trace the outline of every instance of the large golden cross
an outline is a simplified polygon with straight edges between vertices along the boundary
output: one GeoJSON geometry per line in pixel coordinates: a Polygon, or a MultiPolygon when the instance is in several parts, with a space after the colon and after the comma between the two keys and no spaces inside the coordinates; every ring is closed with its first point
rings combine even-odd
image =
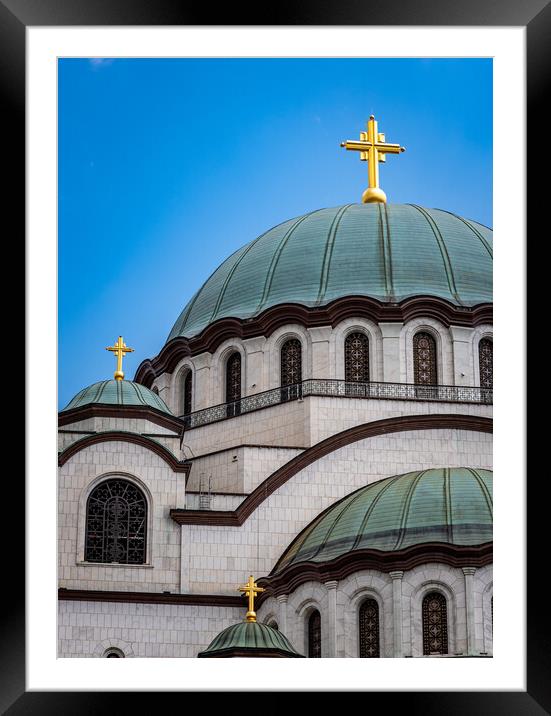
{"type": "Polygon", "coordinates": [[[124,372],[122,370],[122,360],[125,354],[129,352],[133,352],[135,350],[132,348],[128,348],[124,342],[122,336],[119,336],[117,341],[114,346],[108,347],[105,349],[115,353],[117,357],[117,369],[114,375],[115,380],[123,380],[124,376],[124,372]]]}
{"type": "Polygon", "coordinates": [[[385,143],[385,133],[378,133],[378,124],[373,115],[371,115],[367,124],[367,132],[360,132],[360,140],[347,140],[341,143],[341,147],[345,147],[348,150],[355,150],[360,152],[360,159],[368,162],[368,179],[369,185],[362,195],[362,203],[368,203],[375,202],[386,203],[386,194],[379,186],[379,162],[385,162],[387,153],[398,154],[406,150],[398,144],[385,143]]]}
{"type": "Polygon", "coordinates": [[[256,613],[254,610],[254,600],[257,593],[265,592],[264,588],[257,587],[252,575],[250,575],[248,583],[245,585],[238,587],[238,591],[244,592],[249,601],[248,606],[248,611],[246,615],[246,622],[256,622],[256,613]]]}

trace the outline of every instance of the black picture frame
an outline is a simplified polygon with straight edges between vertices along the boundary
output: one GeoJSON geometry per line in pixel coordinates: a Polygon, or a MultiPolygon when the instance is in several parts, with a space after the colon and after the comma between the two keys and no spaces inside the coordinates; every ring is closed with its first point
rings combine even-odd
{"type": "MultiPolygon", "coordinates": [[[[461,4],[450,0],[387,0],[381,4],[347,0],[332,4],[306,1],[292,5],[251,9],[251,5],[228,4],[215,9],[211,6],[166,0],[0,0],[0,86],[4,125],[4,172],[10,179],[4,193],[4,207],[16,221],[11,241],[15,249],[24,247],[25,201],[25,33],[28,26],[217,25],[254,25],[503,26],[526,27],[528,136],[544,144],[546,116],[545,110],[550,70],[551,6],[547,0],[464,0],[461,4]]],[[[546,475],[533,469],[528,494],[527,663],[527,690],[523,692],[393,692],[391,708],[430,714],[551,714],[551,676],[549,614],[546,583],[547,577],[546,503],[538,493],[546,475]]],[[[103,713],[123,706],[122,694],[94,692],[27,692],[25,685],[25,583],[23,541],[10,540],[10,549],[4,551],[4,600],[0,646],[0,709],[11,716],[31,713],[82,714],[103,713]]],[[[548,229],[540,228],[540,236],[535,235],[548,201],[548,181],[541,172],[546,152],[535,147],[528,155],[527,236],[546,248],[548,229]]],[[[24,506],[24,483],[20,471],[14,471],[10,480],[12,492],[4,504],[24,506]]],[[[533,293],[531,318],[535,309],[547,300],[542,294],[544,284],[530,283],[533,293]]],[[[160,695],[139,694],[141,709],[150,713],[160,695]]],[[[275,694],[267,711],[277,708],[279,694],[275,694]]],[[[511,578],[525,579],[511,564],[511,578]]],[[[511,114],[525,112],[525,107],[511,107],[511,114]]],[[[512,330],[511,340],[524,340],[512,330]]],[[[378,694],[369,694],[370,704],[378,694]]],[[[524,381],[523,375],[511,379],[524,381]]]]}

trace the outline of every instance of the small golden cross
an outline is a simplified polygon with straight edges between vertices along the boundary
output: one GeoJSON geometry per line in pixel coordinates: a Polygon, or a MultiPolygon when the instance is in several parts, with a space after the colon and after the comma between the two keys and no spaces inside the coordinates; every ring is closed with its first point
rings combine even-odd
{"type": "Polygon", "coordinates": [[[368,162],[368,178],[369,186],[362,195],[362,203],[368,203],[377,202],[386,203],[386,194],[379,186],[379,162],[385,162],[387,153],[398,154],[406,150],[398,144],[385,143],[385,133],[378,133],[378,124],[373,115],[371,115],[367,124],[367,132],[360,132],[360,140],[347,140],[341,143],[341,147],[345,147],[348,150],[355,150],[360,152],[360,159],[368,162]]]}
{"type": "Polygon", "coordinates": [[[117,369],[114,375],[115,380],[123,380],[124,376],[124,372],[122,370],[122,360],[125,354],[129,352],[133,352],[135,350],[132,348],[128,348],[124,342],[122,336],[119,336],[117,341],[114,346],[108,347],[105,349],[115,353],[117,357],[117,369]]]}
{"type": "Polygon", "coordinates": [[[248,583],[245,585],[238,587],[238,590],[245,593],[245,596],[249,598],[248,610],[246,617],[246,622],[256,622],[256,613],[254,610],[254,600],[257,593],[265,592],[264,588],[257,587],[252,575],[250,575],[248,583]]]}

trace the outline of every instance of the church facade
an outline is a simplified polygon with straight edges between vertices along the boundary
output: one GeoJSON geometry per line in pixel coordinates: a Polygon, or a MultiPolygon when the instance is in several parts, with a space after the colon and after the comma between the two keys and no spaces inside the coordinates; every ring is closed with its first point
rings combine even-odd
{"type": "MultiPolygon", "coordinates": [[[[235,251],[207,280],[183,310],[158,356],[142,361],[133,381],[125,380],[121,365],[126,346],[121,339],[111,349],[119,356],[116,376],[81,390],[59,414],[59,657],[184,657],[237,655],[359,658],[492,655],[492,231],[478,223],[439,209],[386,203],[386,196],[367,191],[362,203],[326,208],[284,222],[235,251]],[[252,575],[259,588],[254,607],[262,654],[252,630],[234,626],[244,621],[247,601],[239,587],[252,575]]],[[[373,122],[356,147],[373,166],[386,145],[373,122]]],[[[370,189],[378,190],[378,175],[370,176],[370,189]]]]}

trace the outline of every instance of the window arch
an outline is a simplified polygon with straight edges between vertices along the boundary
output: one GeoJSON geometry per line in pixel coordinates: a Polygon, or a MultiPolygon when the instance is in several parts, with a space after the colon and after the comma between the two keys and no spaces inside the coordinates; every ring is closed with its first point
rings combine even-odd
{"type": "Polygon", "coordinates": [[[489,338],[482,338],[479,343],[479,365],[480,387],[491,389],[493,388],[493,341],[489,338]]]}
{"type": "Polygon", "coordinates": [[[105,651],[103,655],[104,658],[125,658],[125,654],[119,649],[115,648],[110,648],[105,651]]]}
{"type": "Polygon", "coordinates": [[[294,338],[288,340],[282,345],[280,354],[281,386],[287,390],[282,391],[282,401],[299,397],[301,389],[300,384],[302,380],[302,348],[300,340],[294,338]]]}
{"type": "Polygon", "coordinates": [[[308,658],[321,658],[321,619],[319,611],[313,610],[308,619],[308,658]]]}
{"type": "Polygon", "coordinates": [[[267,625],[268,626],[273,629],[277,631],[279,630],[278,623],[274,620],[270,620],[267,625]]]}
{"type": "Polygon", "coordinates": [[[101,563],[144,564],[146,560],[147,502],[144,494],[133,482],[119,478],[112,478],[103,481],[93,489],[88,498],[86,510],[85,549],[85,561],[101,563]]]}
{"type": "Polygon", "coordinates": [[[414,383],[418,385],[438,385],[437,374],[436,343],[432,335],[427,332],[419,332],[414,335],[413,341],[414,363],[414,383]]]}
{"type": "Polygon", "coordinates": [[[359,332],[353,332],[348,335],[345,340],[345,382],[369,382],[369,340],[366,334],[359,332]]]}
{"type": "Polygon", "coordinates": [[[359,614],[359,630],[360,658],[380,658],[379,616],[379,606],[376,600],[372,598],[368,598],[363,601],[360,607],[359,614]]]}
{"type": "Polygon", "coordinates": [[[423,655],[441,654],[448,654],[448,648],[447,605],[445,596],[439,592],[431,592],[424,596],[422,607],[423,655]]]}

